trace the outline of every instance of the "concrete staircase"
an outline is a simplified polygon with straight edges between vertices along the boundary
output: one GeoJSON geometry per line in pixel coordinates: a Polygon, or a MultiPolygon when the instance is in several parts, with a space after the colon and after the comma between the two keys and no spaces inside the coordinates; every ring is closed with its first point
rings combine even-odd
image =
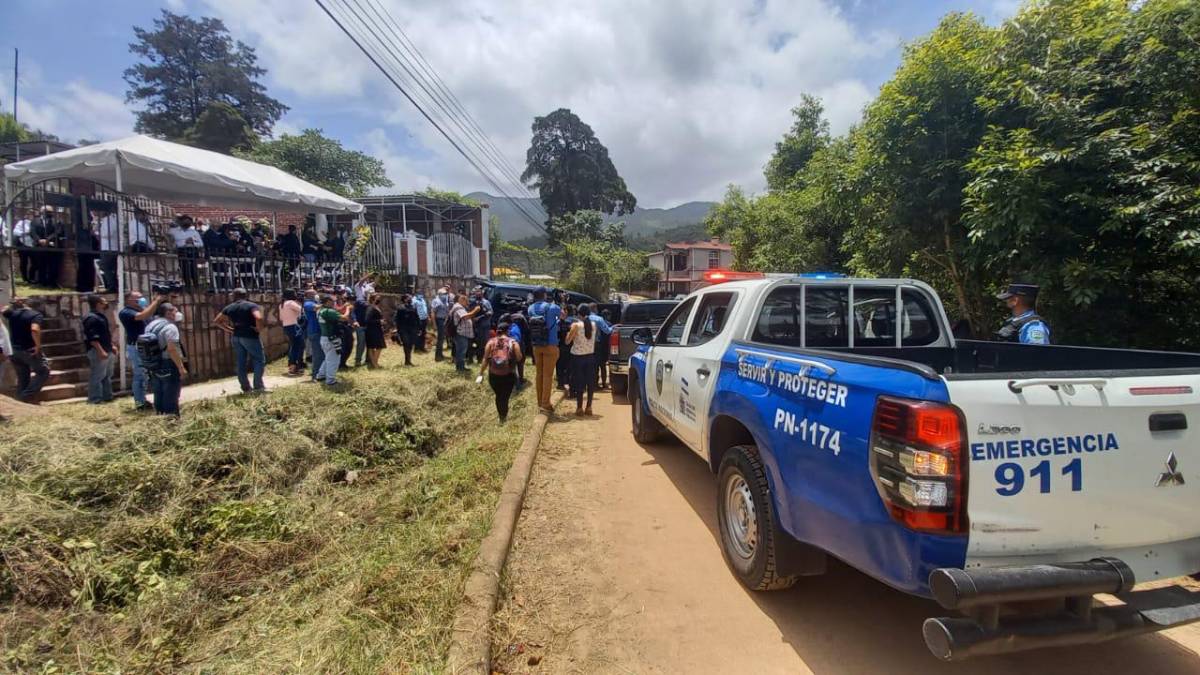
{"type": "Polygon", "coordinates": [[[42,349],[50,364],[51,372],[46,384],[36,398],[41,402],[57,401],[81,396],[86,397],[89,372],[85,348],[75,328],[70,325],[65,318],[60,316],[44,318],[42,334],[42,349]]]}

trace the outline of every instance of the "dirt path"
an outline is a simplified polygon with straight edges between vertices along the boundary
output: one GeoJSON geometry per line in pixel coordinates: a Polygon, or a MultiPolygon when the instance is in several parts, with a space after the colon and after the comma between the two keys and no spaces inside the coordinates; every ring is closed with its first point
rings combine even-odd
{"type": "Polygon", "coordinates": [[[495,669],[502,672],[771,673],[1005,673],[1009,675],[1130,672],[1162,674],[1200,672],[1200,626],[1192,625],[1165,633],[1096,646],[1056,649],[949,664],[937,661],[926,649],[921,638],[921,620],[941,611],[933,604],[898,593],[841,564],[833,563],[827,575],[806,579],[788,591],[767,594],[745,592],[725,566],[716,540],[715,482],[706,464],[674,440],[642,447],[629,434],[628,406],[603,394],[597,401],[595,419],[561,418],[547,428],[507,570],[505,594],[493,628],[495,669]]]}

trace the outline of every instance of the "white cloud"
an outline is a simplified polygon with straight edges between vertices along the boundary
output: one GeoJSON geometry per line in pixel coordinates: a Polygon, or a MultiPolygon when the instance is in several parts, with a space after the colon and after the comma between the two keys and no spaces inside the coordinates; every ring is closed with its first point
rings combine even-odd
{"type": "MultiPolygon", "coordinates": [[[[291,0],[263,0],[252,2],[241,0],[203,0],[203,13],[221,17],[233,35],[255,48],[261,64],[268,68],[270,79],[290,94],[311,98],[355,97],[363,95],[366,77],[373,75],[370,64],[319,7],[314,2],[291,0]]],[[[291,98],[273,90],[278,99],[291,98]]]]}
{"type": "MultiPolygon", "coordinates": [[[[72,80],[63,85],[55,84],[40,76],[40,70],[34,62],[27,71],[23,62],[21,80],[23,87],[19,100],[20,121],[30,127],[57,135],[66,142],[74,142],[80,139],[108,140],[131,135],[135,117],[121,97],[99,90],[80,80],[72,80]]],[[[11,80],[0,76],[0,90],[8,90],[11,86],[11,80]]]]}
{"type": "MultiPolygon", "coordinates": [[[[540,0],[424,2],[413,0],[381,0],[514,167],[522,170],[533,118],[567,106],[592,127],[642,205],[653,206],[720,197],[727,182],[762,189],[762,171],[775,142],[790,125],[790,110],[805,92],[822,96],[834,131],[845,131],[873,94],[859,76],[866,65],[890,53],[899,40],[893,35],[860,32],[828,0],[610,0],[588,3],[546,3],[540,0]]],[[[383,156],[398,189],[429,183],[456,190],[490,189],[424,119],[398,94],[315,4],[281,0],[202,0],[203,8],[222,17],[233,33],[258,49],[261,64],[269,70],[273,93],[298,109],[335,102],[364,120],[360,148],[383,156]],[[388,137],[411,132],[426,152],[404,152],[388,137]]],[[[327,0],[332,7],[341,7],[343,0],[327,0]]]]}

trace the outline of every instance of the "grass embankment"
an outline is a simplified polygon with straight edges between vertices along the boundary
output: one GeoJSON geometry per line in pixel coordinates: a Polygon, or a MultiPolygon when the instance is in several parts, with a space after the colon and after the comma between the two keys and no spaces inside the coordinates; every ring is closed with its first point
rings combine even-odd
{"type": "Polygon", "coordinates": [[[435,671],[442,669],[454,612],[468,566],[488,526],[501,483],[532,414],[528,396],[518,397],[508,425],[498,427],[489,390],[426,358],[417,369],[399,369],[397,349],[385,351],[385,371],[347,373],[338,393],[308,383],[265,394],[186,404],[181,422],[132,413],[127,402],[102,407],[68,406],[2,427],[0,464],[0,669],[49,672],[198,670],[216,672],[322,672],[435,671]]]}

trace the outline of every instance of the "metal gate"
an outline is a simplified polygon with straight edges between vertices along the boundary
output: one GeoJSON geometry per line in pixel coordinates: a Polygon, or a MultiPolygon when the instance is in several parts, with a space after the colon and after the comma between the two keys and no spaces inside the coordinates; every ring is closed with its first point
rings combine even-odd
{"type": "Polygon", "coordinates": [[[474,249],[471,241],[460,235],[446,232],[432,234],[429,238],[432,255],[432,275],[439,276],[467,277],[473,275],[472,258],[474,249]]]}

